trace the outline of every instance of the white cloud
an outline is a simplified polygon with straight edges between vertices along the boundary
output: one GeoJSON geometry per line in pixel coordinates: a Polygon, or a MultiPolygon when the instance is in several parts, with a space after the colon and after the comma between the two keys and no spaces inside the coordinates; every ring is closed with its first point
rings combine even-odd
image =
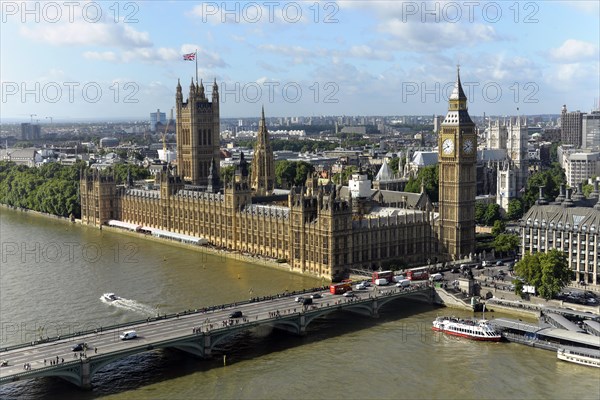
{"type": "Polygon", "coordinates": [[[87,51],[83,53],[84,58],[91,60],[104,61],[112,62],[117,61],[117,54],[111,51],[101,52],[91,51],[87,51]]]}
{"type": "MultiPolygon", "coordinates": [[[[385,51],[375,50],[371,47],[367,45],[356,45],[351,47],[347,53],[348,56],[359,58],[372,59],[384,60],[388,61],[393,59],[392,53],[385,51]]],[[[344,53],[342,50],[342,54],[344,53]]]]}
{"type": "Polygon", "coordinates": [[[600,73],[599,65],[596,63],[592,64],[588,63],[567,63],[554,66],[547,75],[546,83],[549,85],[559,89],[567,89],[572,90],[573,87],[579,87],[584,88],[597,87],[598,83],[598,77],[600,73]]]}
{"type": "Polygon", "coordinates": [[[568,62],[576,62],[584,60],[593,59],[598,60],[599,47],[595,44],[574,39],[567,39],[560,47],[549,50],[551,58],[557,61],[568,62]]]}
{"type": "Polygon", "coordinates": [[[600,11],[600,2],[592,0],[581,0],[577,1],[570,0],[566,1],[561,1],[561,3],[569,7],[572,7],[581,11],[587,14],[592,13],[598,14],[600,11]]]}
{"type": "Polygon", "coordinates": [[[66,22],[58,24],[38,24],[34,26],[22,26],[20,30],[20,34],[32,40],[44,42],[53,45],[60,46],[65,45],[69,46],[76,45],[93,45],[110,46],[124,48],[129,48],[150,47],[152,44],[148,32],[140,32],[127,25],[101,22],[97,23],[89,23],[82,20],[77,20],[71,23],[66,22]]]}

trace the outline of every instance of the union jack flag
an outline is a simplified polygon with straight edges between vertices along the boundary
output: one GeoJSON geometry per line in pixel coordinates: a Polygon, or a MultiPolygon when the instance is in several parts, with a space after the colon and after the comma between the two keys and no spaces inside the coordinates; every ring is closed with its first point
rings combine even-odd
{"type": "Polygon", "coordinates": [[[194,53],[183,54],[183,60],[190,61],[194,61],[196,56],[196,54],[194,53]]]}

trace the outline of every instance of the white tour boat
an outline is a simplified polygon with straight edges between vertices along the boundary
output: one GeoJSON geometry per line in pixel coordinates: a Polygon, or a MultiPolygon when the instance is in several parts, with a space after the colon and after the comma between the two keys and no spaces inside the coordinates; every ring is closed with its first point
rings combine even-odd
{"type": "Polygon", "coordinates": [[[566,348],[559,348],[557,351],[557,357],[558,359],[582,365],[590,366],[600,368],[600,351],[591,349],[583,348],[577,348],[569,347],[571,348],[564,347],[566,348]]]}
{"type": "Polygon", "coordinates": [[[500,341],[502,338],[501,334],[494,329],[485,319],[478,320],[474,319],[470,320],[465,320],[452,317],[438,317],[433,322],[433,330],[443,332],[452,335],[482,341],[500,341]]]}

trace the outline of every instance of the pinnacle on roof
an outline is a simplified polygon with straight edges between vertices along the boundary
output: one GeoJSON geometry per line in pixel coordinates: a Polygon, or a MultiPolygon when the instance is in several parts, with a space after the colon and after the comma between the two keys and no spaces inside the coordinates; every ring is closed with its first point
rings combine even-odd
{"type": "Polygon", "coordinates": [[[455,83],[454,88],[451,95],[449,99],[452,100],[466,100],[466,96],[463,90],[462,85],[460,79],[460,68],[461,67],[457,66],[457,79],[455,83]]]}

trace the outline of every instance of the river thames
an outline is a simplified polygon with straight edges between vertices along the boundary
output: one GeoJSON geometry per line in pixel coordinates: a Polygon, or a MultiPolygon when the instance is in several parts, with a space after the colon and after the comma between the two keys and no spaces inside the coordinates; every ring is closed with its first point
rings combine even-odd
{"type": "MultiPolygon", "coordinates": [[[[96,398],[117,399],[408,399],[600,399],[600,370],[558,361],[555,353],[510,343],[481,343],[445,336],[431,330],[431,322],[438,315],[470,316],[470,313],[402,300],[385,305],[377,319],[341,312],[313,322],[304,338],[264,328],[241,335],[223,347],[221,353],[207,361],[173,350],[152,351],[114,362],[97,373],[92,380],[93,390],[87,392],[57,378],[43,378],[25,381],[0,387],[0,399],[45,398],[78,399],[96,398]]],[[[320,286],[322,281],[265,266],[130,236],[67,223],[36,215],[0,208],[0,239],[2,251],[0,269],[0,347],[29,341],[38,336],[53,336],[95,327],[138,320],[151,316],[243,300],[254,297],[320,286]],[[102,293],[113,292],[123,298],[112,304],[101,300],[102,293]]],[[[487,313],[485,317],[506,316],[499,313],[487,313]]]]}

